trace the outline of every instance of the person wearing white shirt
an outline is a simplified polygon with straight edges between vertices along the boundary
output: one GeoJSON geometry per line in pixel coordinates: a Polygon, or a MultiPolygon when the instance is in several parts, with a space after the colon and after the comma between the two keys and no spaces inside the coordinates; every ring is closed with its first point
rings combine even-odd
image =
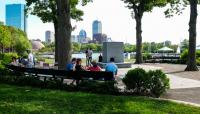
{"type": "Polygon", "coordinates": [[[34,66],[34,56],[31,52],[30,50],[30,53],[28,55],[28,67],[31,68],[34,66]]]}

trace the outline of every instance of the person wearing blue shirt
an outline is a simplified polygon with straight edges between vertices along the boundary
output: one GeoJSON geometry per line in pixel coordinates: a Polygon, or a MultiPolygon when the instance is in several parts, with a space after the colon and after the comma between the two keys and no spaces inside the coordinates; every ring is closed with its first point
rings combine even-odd
{"type": "Polygon", "coordinates": [[[66,69],[68,71],[74,71],[75,70],[76,58],[73,58],[71,62],[72,63],[69,63],[67,64],[66,69]]]}
{"type": "Polygon", "coordinates": [[[110,58],[110,63],[108,63],[105,67],[105,71],[108,72],[113,72],[114,76],[117,75],[118,69],[117,65],[114,63],[114,58],[110,58]]]}

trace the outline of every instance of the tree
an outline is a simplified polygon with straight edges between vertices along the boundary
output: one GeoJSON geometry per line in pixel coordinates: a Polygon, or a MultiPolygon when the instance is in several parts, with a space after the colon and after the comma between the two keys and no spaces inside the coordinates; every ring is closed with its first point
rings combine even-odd
{"type": "Polygon", "coordinates": [[[188,39],[184,39],[181,43],[181,52],[182,52],[187,49],[189,49],[189,40],[188,39]]]}
{"type": "Polygon", "coordinates": [[[181,14],[183,9],[186,9],[181,7],[187,7],[185,6],[190,5],[190,12],[189,29],[189,54],[188,59],[187,66],[185,70],[186,71],[198,71],[197,65],[196,62],[196,38],[197,34],[196,32],[197,16],[198,16],[197,11],[197,4],[200,3],[200,0],[173,0],[175,1],[171,1],[171,9],[169,9],[164,13],[168,16],[166,17],[170,17],[173,16],[174,10],[175,12],[176,13],[181,14]]]}
{"type": "Polygon", "coordinates": [[[83,6],[92,0],[71,0],[69,1],[63,0],[61,4],[58,3],[62,1],[54,0],[47,0],[49,1],[43,0],[26,0],[27,10],[27,12],[29,12],[34,15],[38,16],[44,23],[48,22],[52,22],[54,23],[55,35],[55,57],[56,61],[58,61],[59,68],[63,67],[62,70],[64,67],[64,65],[63,64],[69,61],[70,54],[71,48],[71,42],[69,41],[68,40],[70,40],[72,27],[71,26],[70,18],[74,19],[77,21],[78,21],[82,20],[81,16],[83,15],[83,12],[75,7],[77,6],[79,2],[81,2],[83,6]],[[60,53],[67,53],[67,58],[63,55],[60,53]],[[69,18],[67,17],[59,17],[62,16],[69,16],[67,15],[71,16],[69,18]],[[64,21],[62,18],[68,19],[64,21]],[[67,38],[67,40],[64,40],[63,39],[63,38],[67,38]],[[70,13],[64,15],[63,13],[70,13]],[[64,2],[66,6],[63,6],[64,2]],[[64,31],[68,32],[66,33],[68,34],[64,33],[64,31]],[[58,56],[60,60],[59,62],[58,60],[58,56]],[[61,34],[63,35],[65,36],[61,36],[61,34]],[[65,62],[63,60],[66,59],[65,62]],[[63,29],[67,29],[65,30],[63,30],[63,29]],[[70,31],[66,31],[67,30],[69,30],[70,31]],[[67,49],[67,50],[64,49],[68,48],[67,49]]]}
{"type": "Polygon", "coordinates": [[[4,22],[0,21],[0,25],[4,25],[4,22]]]}
{"type": "Polygon", "coordinates": [[[135,19],[136,23],[136,62],[134,63],[139,64],[143,62],[142,57],[142,19],[144,12],[148,12],[153,11],[151,10],[155,7],[163,7],[171,0],[121,0],[125,2],[124,3],[128,4],[127,7],[132,10],[132,17],[135,19]]]}
{"type": "Polygon", "coordinates": [[[4,48],[8,48],[10,46],[11,42],[11,35],[10,31],[9,31],[7,26],[5,26],[1,25],[0,28],[0,40],[1,52],[4,53],[4,48]]]}

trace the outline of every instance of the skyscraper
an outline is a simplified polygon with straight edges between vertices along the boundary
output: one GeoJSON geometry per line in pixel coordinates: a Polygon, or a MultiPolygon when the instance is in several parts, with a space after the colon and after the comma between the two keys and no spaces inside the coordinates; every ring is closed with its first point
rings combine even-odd
{"type": "Polygon", "coordinates": [[[54,33],[51,31],[46,31],[45,34],[45,42],[50,43],[54,42],[55,40],[54,33]]]}
{"type": "Polygon", "coordinates": [[[87,35],[86,31],[82,29],[79,33],[78,39],[79,37],[79,42],[82,43],[86,40],[87,36],[87,35]]]}
{"type": "Polygon", "coordinates": [[[93,35],[93,39],[94,41],[94,36],[95,34],[99,34],[100,33],[101,35],[102,31],[102,25],[101,21],[95,20],[94,22],[93,20],[92,29],[92,33],[93,31],[92,37],[93,35]]]}
{"type": "Polygon", "coordinates": [[[26,32],[26,22],[25,9],[25,5],[23,4],[9,4],[7,5],[6,6],[6,25],[15,27],[21,29],[22,31],[26,32]]]}

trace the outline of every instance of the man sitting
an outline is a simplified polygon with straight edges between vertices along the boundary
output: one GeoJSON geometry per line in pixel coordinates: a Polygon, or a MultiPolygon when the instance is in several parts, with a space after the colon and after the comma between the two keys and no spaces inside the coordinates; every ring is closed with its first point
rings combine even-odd
{"type": "Polygon", "coordinates": [[[118,71],[118,68],[114,62],[114,58],[110,58],[110,63],[108,63],[105,67],[105,71],[108,72],[113,72],[113,75],[116,76],[118,71]]]}

